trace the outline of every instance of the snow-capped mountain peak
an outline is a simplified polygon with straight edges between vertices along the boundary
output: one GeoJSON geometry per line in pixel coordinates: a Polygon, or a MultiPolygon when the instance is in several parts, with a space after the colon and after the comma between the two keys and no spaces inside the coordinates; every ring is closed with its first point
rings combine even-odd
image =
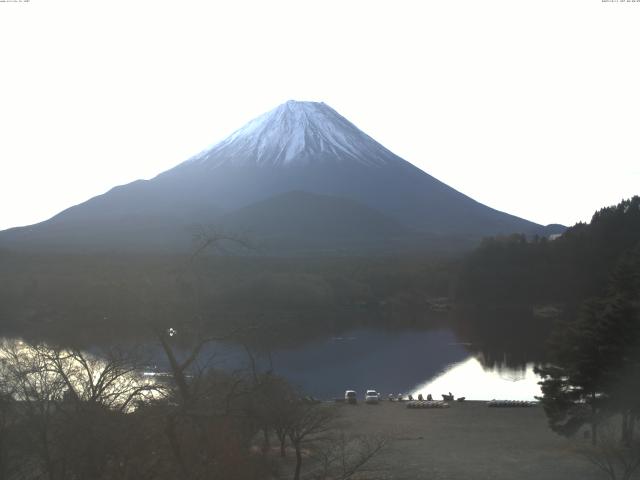
{"type": "Polygon", "coordinates": [[[118,187],[62,212],[42,224],[0,232],[0,247],[72,251],[189,251],[193,246],[191,233],[195,225],[215,225],[233,232],[253,231],[266,242],[273,242],[279,252],[321,252],[341,255],[345,251],[394,251],[392,245],[404,245],[411,252],[432,242],[450,252],[459,244],[482,236],[520,232],[540,232],[541,226],[487,207],[462,194],[390,152],[324,103],[289,101],[250,122],[217,145],[150,180],[142,180],[118,187]]]}
{"type": "Polygon", "coordinates": [[[319,162],[341,163],[346,162],[354,162],[371,166],[379,166],[402,160],[363,132],[325,103],[290,100],[251,121],[211,149],[202,152],[189,160],[212,167],[223,165],[231,165],[286,166],[319,162]]]}

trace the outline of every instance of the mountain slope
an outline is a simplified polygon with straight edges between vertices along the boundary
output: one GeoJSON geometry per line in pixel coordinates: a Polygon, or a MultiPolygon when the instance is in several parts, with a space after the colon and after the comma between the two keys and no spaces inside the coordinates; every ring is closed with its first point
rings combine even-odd
{"type": "Polygon", "coordinates": [[[413,237],[412,233],[398,222],[370,208],[348,199],[296,191],[278,195],[237,210],[220,218],[218,222],[226,231],[243,232],[251,238],[260,239],[261,246],[272,250],[311,251],[315,249],[321,249],[325,251],[345,251],[355,248],[359,249],[376,250],[392,247],[413,237]]]}
{"type": "Polygon", "coordinates": [[[252,121],[219,144],[157,177],[168,185],[183,184],[200,185],[200,189],[210,189],[213,203],[227,209],[233,209],[292,189],[351,198],[400,220],[407,226],[431,233],[484,235],[488,234],[537,231],[540,226],[514,216],[489,208],[460,193],[397,156],[364,133],[324,103],[290,101],[252,121]]]}
{"type": "Polygon", "coordinates": [[[404,230],[428,235],[457,236],[469,239],[494,234],[519,232],[539,233],[542,227],[534,223],[487,207],[451,188],[392,153],[323,103],[290,101],[255,119],[220,143],[150,180],[132,182],[64,211],[47,221],[33,226],[0,232],[0,245],[29,246],[33,248],[142,250],[149,249],[180,250],[190,243],[190,229],[196,224],[210,225],[237,210],[287,192],[296,191],[341,198],[374,210],[403,226],[404,230]]]}

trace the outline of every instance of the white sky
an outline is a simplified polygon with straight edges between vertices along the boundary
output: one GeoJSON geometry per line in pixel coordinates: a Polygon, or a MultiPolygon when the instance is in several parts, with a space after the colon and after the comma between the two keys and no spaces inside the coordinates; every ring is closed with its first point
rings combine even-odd
{"type": "Polygon", "coordinates": [[[0,229],[37,222],[119,184],[154,176],[221,139],[254,117],[289,99],[324,101],[391,150],[451,186],[488,205],[540,223],[588,221],[594,210],[640,192],[640,4],[580,0],[330,1],[218,1],[32,0],[26,4],[1,0],[0,11],[0,229]]]}

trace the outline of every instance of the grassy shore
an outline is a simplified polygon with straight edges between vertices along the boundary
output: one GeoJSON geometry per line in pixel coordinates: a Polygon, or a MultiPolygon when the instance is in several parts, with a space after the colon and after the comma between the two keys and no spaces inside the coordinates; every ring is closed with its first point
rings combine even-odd
{"type": "Polygon", "coordinates": [[[383,402],[378,405],[340,405],[346,429],[355,434],[383,435],[389,438],[389,446],[384,454],[377,459],[378,464],[385,468],[390,479],[505,480],[587,480],[604,478],[590,463],[575,452],[575,444],[555,434],[547,427],[545,413],[539,406],[527,408],[488,408],[485,402],[453,402],[449,409],[408,409],[404,403],[383,402]]]}

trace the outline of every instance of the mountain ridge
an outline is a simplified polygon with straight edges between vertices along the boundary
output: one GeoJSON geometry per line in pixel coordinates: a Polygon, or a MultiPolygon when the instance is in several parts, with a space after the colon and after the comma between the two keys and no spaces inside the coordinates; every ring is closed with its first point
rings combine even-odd
{"type": "MultiPolygon", "coordinates": [[[[364,215],[376,224],[383,216],[399,224],[402,231],[437,237],[461,237],[467,243],[488,235],[517,233],[544,234],[545,227],[484,205],[445,184],[384,147],[324,103],[289,101],[251,121],[214,146],[149,180],[140,180],[116,187],[81,204],[68,208],[45,222],[0,232],[0,246],[39,248],[81,249],[89,251],[114,248],[144,251],[149,245],[170,250],[184,250],[190,243],[189,233],[194,225],[211,225],[239,210],[288,192],[297,191],[319,196],[306,214],[313,215],[319,204],[334,205],[336,217],[344,202],[354,202],[381,215],[364,215]],[[336,197],[343,202],[327,202],[325,197],[336,197]]],[[[366,243],[378,242],[383,249],[388,239],[383,235],[378,238],[368,238],[366,243]]],[[[291,222],[301,222],[304,216],[292,210],[291,222]]],[[[340,230],[334,223],[337,243],[340,230]]]]}

